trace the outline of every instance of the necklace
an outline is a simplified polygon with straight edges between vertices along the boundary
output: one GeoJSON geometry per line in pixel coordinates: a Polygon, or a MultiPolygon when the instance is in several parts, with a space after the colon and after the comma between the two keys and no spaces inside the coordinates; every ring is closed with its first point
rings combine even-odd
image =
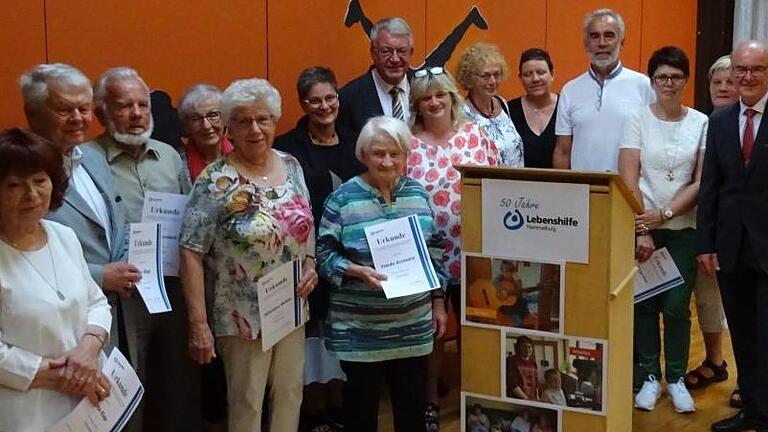
{"type": "Polygon", "coordinates": [[[240,156],[235,154],[234,157],[237,166],[244,176],[252,180],[259,181],[265,185],[268,185],[269,176],[272,164],[272,156],[271,151],[266,162],[263,170],[261,174],[255,174],[242,160],[240,156]]]}
{"type": "Polygon", "coordinates": [[[492,96],[491,101],[491,107],[490,112],[487,112],[481,109],[478,105],[473,99],[471,95],[469,97],[470,102],[473,106],[483,117],[488,118],[492,118],[495,111],[494,99],[492,96]]]}
{"type": "Polygon", "coordinates": [[[682,107],[680,114],[673,118],[667,115],[660,109],[658,109],[659,114],[659,119],[664,126],[662,128],[663,131],[671,131],[671,136],[667,136],[664,142],[664,148],[667,173],[665,177],[667,181],[672,182],[675,180],[675,175],[673,169],[675,166],[679,148],[678,142],[682,125],[682,120],[685,116],[686,112],[684,107],[682,107]],[[667,145],[667,141],[671,141],[674,151],[674,152],[670,158],[670,152],[667,145]],[[673,125],[675,127],[667,127],[673,125]]]}
{"type": "Polygon", "coordinates": [[[554,107],[555,101],[550,98],[550,100],[548,104],[540,108],[535,107],[535,105],[528,100],[527,97],[523,97],[523,100],[528,107],[531,110],[538,115],[544,115],[554,107]]]}
{"type": "Polygon", "coordinates": [[[339,140],[336,131],[329,137],[323,138],[317,136],[311,132],[308,133],[313,144],[320,145],[327,145],[338,144],[339,140]]]}
{"type": "Polygon", "coordinates": [[[44,276],[42,271],[30,260],[25,251],[24,251],[3,233],[2,234],[2,239],[11,245],[15,250],[35,271],[56,294],[61,301],[66,301],[66,296],[63,294],[58,286],[58,277],[56,267],[47,233],[46,231],[46,242],[45,246],[47,249],[54,275],[54,283],[52,283],[44,276]]]}

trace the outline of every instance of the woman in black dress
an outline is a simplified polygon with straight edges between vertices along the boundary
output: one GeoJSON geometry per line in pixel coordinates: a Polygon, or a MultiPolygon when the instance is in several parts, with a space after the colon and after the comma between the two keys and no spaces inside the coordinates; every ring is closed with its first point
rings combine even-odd
{"type": "MultiPolygon", "coordinates": [[[[292,154],[300,162],[309,191],[316,231],[322,216],[326,197],[344,182],[366,170],[355,155],[355,136],[335,122],[339,111],[338,88],[334,73],[326,67],[311,67],[301,72],[297,84],[298,99],[305,115],[299,120],[295,128],[275,140],[274,148],[292,154]]],[[[329,424],[337,423],[335,418],[340,410],[341,398],[341,380],[345,378],[338,362],[327,354],[323,340],[323,323],[328,307],[328,283],[321,277],[316,288],[309,296],[311,317],[306,327],[305,362],[305,381],[304,402],[302,408],[302,430],[322,431],[329,430],[329,424]]]]}
{"type": "Polygon", "coordinates": [[[558,94],[551,92],[551,85],[554,79],[553,72],[553,64],[547,51],[537,48],[532,48],[522,52],[519,64],[519,77],[526,92],[525,96],[514,99],[508,102],[510,116],[523,141],[524,151],[524,166],[536,168],[552,168],[552,155],[555,144],[555,124],[558,94]]]}

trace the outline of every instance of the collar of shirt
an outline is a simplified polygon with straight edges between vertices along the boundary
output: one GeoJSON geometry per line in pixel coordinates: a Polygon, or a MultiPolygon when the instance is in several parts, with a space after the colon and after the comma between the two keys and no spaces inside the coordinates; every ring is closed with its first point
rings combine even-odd
{"type": "Polygon", "coordinates": [[[740,98],[740,114],[743,115],[746,109],[750,108],[756,111],[761,115],[765,113],[766,105],[768,101],[768,91],[763,96],[754,106],[751,107],[747,106],[740,98]]]}
{"type": "Polygon", "coordinates": [[[71,171],[74,172],[81,165],[83,156],[83,152],[76,145],[72,150],[72,151],[69,157],[64,160],[69,159],[71,166],[71,171]]]}
{"type": "MultiPolygon", "coordinates": [[[[372,74],[375,83],[377,87],[384,91],[387,95],[391,89],[395,86],[387,82],[381,77],[376,68],[372,68],[372,74]]],[[[407,96],[409,93],[409,84],[407,78],[407,74],[405,74],[400,82],[396,86],[400,88],[401,90],[401,98],[403,94],[407,96]]]]}
{"type": "MultiPolygon", "coordinates": [[[[603,82],[614,78],[622,72],[623,68],[621,61],[619,61],[616,66],[605,78],[603,82]]],[[[597,83],[602,85],[595,72],[591,63],[588,72],[590,77],[597,83]]]]}
{"type": "MultiPolygon", "coordinates": [[[[116,158],[124,154],[129,157],[133,157],[132,155],[124,150],[121,145],[116,142],[112,137],[104,133],[100,138],[105,144],[106,156],[107,161],[110,163],[116,158]]],[[[144,149],[137,159],[141,159],[150,153],[155,159],[160,159],[160,154],[153,139],[148,139],[147,143],[144,145],[144,149]]]]}

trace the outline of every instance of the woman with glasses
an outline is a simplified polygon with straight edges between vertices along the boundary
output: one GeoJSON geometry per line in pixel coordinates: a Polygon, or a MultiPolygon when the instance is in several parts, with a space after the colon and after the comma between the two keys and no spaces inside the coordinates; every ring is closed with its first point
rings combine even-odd
{"type": "Polygon", "coordinates": [[[220,107],[221,91],[214,86],[200,83],[193,86],[186,90],[179,103],[178,112],[182,125],[184,138],[185,160],[189,170],[192,181],[196,179],[205,167],[220,157],[229,153],[234,149],[224,133],[220,107]]]}
{"type": "Polygon", "coordinates": [[[457,81],[467,92],[466,104],[462,106],[463,113],[472,121],[484,129],[496,145],[499,153],[499,166],[512,167],[520,167],[524,166],[523,142],[510,116],[506,101],[497,94],[500,85],[507,75],[507,65],[504,57],[496,46],[488,43],[477,43],[468,47],[460,56],[457,67],[457,81]]]}
{"type": "Polygon", "coordinates": [[[302,397],[304,363],[304,326],[297,329],[263,352],[257,283],[261,278],[284,264],[299,260],[302,264],[296,295],[305,298],[313,290],[317,280],[314,257],[314,225],[308,193],[300,164],[293,156],[272,149],[276,126],[281,114],[281,98],[276,89],[264,79],[235,80],[222,94],[221,107],[223,121],[234,144],[233,152],[208,165],[197,179],[190,195],[180,237],[181,274],[189,313],[189,351],[198,364],[208,364],[216,354],[221,356],[226,373],[229,431],[260,431],[263,399],[269,382],[270,420],[271,430],[297,431],[302,397]],[[209,328],[204,287],[203,256],[210,253],[213,257],[213,271],[216,276],[211,310],[213,329],[209,328]]]}
{"type": "MultiPolygon", "coordinates": [[[[315,223],[315,232],[318,232],[326,198],[344,182],[364,171],[364,166],[355,158],[354,135],[336,121],[339,111],[339,101],[337,83],[333,71],[324,67],[312,67],[300,72],[296,86],[301,108],[304,114],[294,129],[276,139],[275,148],[293,155],[301,164],[308,189],[315,223]]],[[[305,385],[302,422],[309,426],[306,430],[319,431],[329,428],[328,423],[339,423],[338,414],[341,406],[341,380],[345,379],[338,360],[329,356],[324,343],[324,321],[328,311],[329,282],[322,277],[309,298],[311,315],[306,327],[306,345],[305,385]]]]}
{"type": "Polygon", "coordinates": [[[518,70],[518,76],[526,94],[522,96],[509,101],[509,109],[511,118],[522,138],[524,149],[524,167],[541,168],[552,168],[552,157],[555,146],[555,125],[558,95],[551,90],[551,86],[554,80],[554,67],[548,51],[538,48],[526,49],[521,55],[518,70]]]}
{"type": "MultiPolygon", "coordinates": [[[[498,165],[499,153],[494,143],[482,128],[468,119],[462,108],[464,103],[450,74],[440,67],[417,70],[411,82],[410,105],[412,138],[407,167],[408,175],[424,186],[430,197],[430,203],[435,213],[435,228],[443,244],[442,271],[449,276],[447,291],[455,316],[459,317],[461,269],[460,174],[453,166],[459,164],[498,165]]],[[[436,350],[431,359],[427,385],[427,431],[437,430],[439,419],[437,385],[441,344],[436,344],[436,350]]]]}
{"type": "Polygon", "coordinates": [[[676,412],[687,413],[695,411],[695,404],[685,385],[684,378],[688,362],[690,339],[690,297],[696,278],[697,267],[694,248],[695,208],[700,183],[708,120],[704,114],[682,104],[682,98],[689,75],[689,62],[685,53],[677,47],[664,47],[653,53],[648,64],[648,72],[657,101],[637,111],[626,122],[619,154],[619,174],[638,200],[644,204],[644,210],[635,216],[636,236],[636,258],[641,262],[647,261],[656,249],[666,248],[684,280],[682,284],[635,305],[635,327],[634,334],[637,367],[645,374],[643,386],[635,398],[635,408],[648,411],[653,410],[661,394],[660,338],[659,315],[664,317],[665,378],[667,383],[667,390],[676,412]]]}

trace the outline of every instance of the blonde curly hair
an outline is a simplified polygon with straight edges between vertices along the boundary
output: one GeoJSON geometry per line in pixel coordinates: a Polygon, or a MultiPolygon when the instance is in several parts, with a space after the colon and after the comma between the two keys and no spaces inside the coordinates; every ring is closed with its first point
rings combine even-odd
{"type": "Polygon", "coordinates": [[[456,73],[457,81],[464,90],[469,91],[473,88],[475,84],[474,75],[481,69],[490,65],[498,65],[501,72],[501,80],[504,80],[507,76],[508,67],[505,58],[497,46],[489,43],[479,42],[466,48],[461,54],[457,64],[456,73]]]}

